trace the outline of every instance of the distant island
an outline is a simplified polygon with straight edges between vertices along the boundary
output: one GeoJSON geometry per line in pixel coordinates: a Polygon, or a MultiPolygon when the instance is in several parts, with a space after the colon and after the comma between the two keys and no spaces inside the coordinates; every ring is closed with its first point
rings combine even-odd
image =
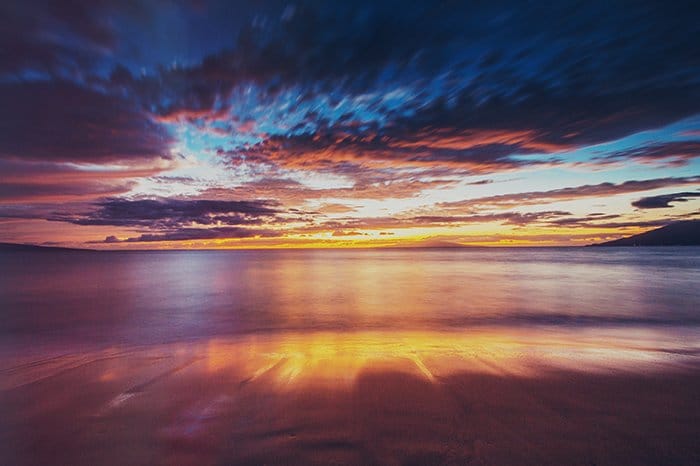
{"type": "Polygon", "coordinates": [[[607,242],[590,245],[593,246],[695,246],[700,245],[700,220],[688,220],[675,222],[660,228],[636,235],[607,242]]]}
{"type": "Polygon", "coordinates": [[[49,251],[94,251],[89,249],[71,248],[62,247],[54,246],[43,246],[27,244],[9,243],[0,243],[0,252],[29,252],[36,251],[40,252],[49,251]]]}

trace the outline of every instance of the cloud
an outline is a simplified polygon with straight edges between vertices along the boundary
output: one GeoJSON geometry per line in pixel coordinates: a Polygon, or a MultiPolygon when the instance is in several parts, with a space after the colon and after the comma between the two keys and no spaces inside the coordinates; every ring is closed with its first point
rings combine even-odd
{"type": "Polygon", "coordinates": [[[362,236],[367,234],[358,231],[354,231],[334,230],[332,234],[333,237],[350,236],[362,236]]]}
{"type": "Polygon", "coordinates": [[[208,200],[150,199],[132,200],[115,198],[101,201],[96,204],[97,209],[84,214],[69,214],[57,213],[49,220],[69,222],[80,225],[106,225],[124,227],[143,227],[151,229],[176,229],[180,231],[186,227],[197,225],[216,227],[223,225],[257,225],[274,219],[279,212],[274,204],[267,201],[230,201],[208,200]]]}
{"type": "Polygon", "coordinates": [[[686,202],[690,200],[690,198],[695,198],[700,197],[700,192],[682,192],[677,193],[645,197],[633,202],[632,201],[632,206],[642,209],[648,209],[667,208],[674,207],[670,204],[677,202],[686,202]]]}
{"type": "MultiPolygon", "coordinates": [[[[163,15],[157,6],[109,1],[75,2],[61,8],[30,1],[3,7],[8,32],[0,36],[0,49],[13,50],[0,58],[0,68],[18,75],[43,72],[91,85],[125,97],[163,119],[225,120],[235,112],[241,123],[230,128],[252,129],[263,115],[250,113],[237,101],[252,94],[272,119],[292,116],[276,126],[299,124],[298,115],[316,112],[311,127],[324,118],[336,125],[341,118],[334,110],[350,108],[350,118],[375,121],[393,140],[406,141],[411,130],[422,130],[421,139],[487,131],[527,134],[526,141],[496,150],[516,152],[588,144],[615,139],[645,129],[661,126],[695,113],[700,103],[697,50],[690,38],[698,34],[697,5],[686,1],[669,8],[650,2],[630,10],[598,3],[559,2],[555,5],[532,7],[513,2],[500,5],[422,2],[411,3],[359,1],[344,5],[313,1],[297,2],[293,8],[274,0],[239,6],[234,12],[226,2],[180,3],[169,5],[170,15],[163,15]],[[173,50],[170,44],[188,40],[189,50],[173,50]],[[173,31],[168,41],[156,40],[161,30],[173,31]],[[275,113],[271,104],[283,104],[284,111],[275,113]],[[105,71],[111,64],[113,71],[108,78],[105,71]],[[173,55],[187,59],[173,62],[173,55]],[[138,47],[149,42],[148,51],[138,47]]],[[[465,155],[448,151],[435,157],[461,160],[465,155]]]]}
{"type": "Polygon", "coordinates": [[[119,182],[104,182],[87,180],[79,184],[71,183],[10,183],[4,182],[0,184],[0,200],[4,203],[20,203],[46,201],[58,202],[70,200],[93,199],[97,196],[114,196],[128,192],[134,187],[134,183],[129,181],[119,182]]]}
{"type": "Polygon", "coordinates": [[[107,1],[76,1],[59,5],[49,2],[28,1],[19,3],[3,3],[0,7],[0,15],[5,19],[0,34],[0,76],[31,72],[38,73],[73,75],[94,64],[103,55],[114,48],[116,41],[115,33],[105,15],[110,9],[107,1]]]}
{"type": "Polygon", "coordinates": [[[114,236],[108,236],[101,242],[111,244],[120,242],[129,243],[172,241],[205,240],[220,239],[265,238],[269,238],[282,236],[282,232],[268,229],[256,229],[236,227],[216,227],[212,228],[180,228],[173,231],[162,233],[152,233],[144,234],[134,237],[129,237],[123,240],[119,240],[114,236]]]}
{"type": "Polygon", "coordinates": [[[512,225],[523,226],[542,221],[571,215],[571,212],[561,211],[543,211],[539,212],[523,213],[515,212],[478,214],[462,216],[457,215],[435,216],[418,216],[410,218],[410,222],[418,224],[441,225],[478,223],[499,222],[512,225]]]}
{"type": "Polygon", "coordinates": [[[280,214],[276,204],[268,201],[229,201],[207,200],[155,199],[132,200],[115,198],[101,201],[96,204],[97,209],[81,214],[59,212],[48,216],[47,220],[66,222],[79,225],[108,226],[136,229],[147,232],[120,240],[116,235],[110,235],[97,243],[145,243],[163,241],[207,240],[212,239],[268,237],[278,237],[283,235],[283,230],[260,226],[268,224],[282,223],[286,221],[280,214]]]}
{"type": "Polygon", "coordinates": [[[10,159],[6,160],[0,158],[0,202],[7,203],[63,202],[84,200],[90,201],[98,197],[113,197],[128,192],[135,187],[138,178],[154,175],[176,165],[173,161],[159,159],[140,162],[129,165],[93,166],[79,166],[73,163],[10,159]]]}
{"type": "Polygon", "coordinates": [[[64,82],[25,82],[0,84],[0,101],[4,102],[0,110],[0,157],[24,160],[85,163],[141,162],[148,160],[170,158],[169,146],[172,141],[167,131],[157,124],[126,100],[92,91],[64,82]]]}
{"type": "Polygon", "coordinates": [[[675,220],[671,219],[658,219],[660,220],[640,221],[618,222],[599,223],[587,225],[592,228],[607,229],[634,228],[649,228],[665,226],[675,220]]]}
{"type": "Polygon", "coordinates": [[[668,142],[659,142],[621,151],[617,151],[603,157],[599,157],[592,160],[595,162],[605,163],[627,161],[638,161],[644,163],[653,163],[671,166],[682,166],[686,165],[693,159],[700,157],[700,141],[670,141],[668,142]]]}
{"type": "Polygon", "coordinates": [[[618,214],[598,215],[590,215],[583,217],[571,217],[547,220],[546,226],[556,227],[575,228],[608,229],[613,230],[627,228],[647,228],[663,226],[668,224],[675,220],[675,218],[670,218],[654,220],[630,220],[624,221],[620,220],[616,221],[605,221],[608,220],[622,219],[623,215],[618,214]]]}
{"type": "MultiPolygon", "coordinates": [[[[349,218],[328,221],[306,227],[299,231],[320,232],[335,228],[333,236],[343,236],[360,234],[359,230],[401,229],[420,227],[457,227],[466,225],[496,223],[520,228],[536,226],[540,229],[553,228],[559,230],[563,228],[585,228],[610,230],[630,228],[646,228],[663,226],[682,218],[683,216],[651,220],[642,220],[634,219],[622,220],[623,216],[618,214],[598,215],[590,215],[583,217],[573,217],[570,212],[562,211],[542,211],[525,213],[514,211],[501,213],[488,213],[468,215],[441,215],[402,217],[362,218],[349,218]],[[621,221],[605,221],[619,219],[621,221]]],[[[532,235],[533,241],[538,235],[532,235]]],[[[390,234],[383,232],[379,234],[390,234]]]]}
{"type": "Polygon", "coordinates": [[[332,171],[340,164],[347,163],[378,167],[441,167],[452,166],[468,170],[472,173],[484,173],[517,169],[522,167],[559,163],[555,158],[526,158],[514,156],[531,154],[549,150],[538,145],[531,145],[525,134],[487,131],[482,133],[460,128],[445,128],[438,131],[421,128],[402,128],[395,126],[382,130],[370,127],[341,125],[316,130],[308,133],[279,136],[272,136],[253,146],[230,150],[228,154],[232,161],[249,160],[278,165],[288,168],[301,168],[332,171]]]}
{"type": "Polygon", "coordinates": [[[569,216],[571,213],[563,211],[542,211],[525,213],[518,212],[488,213],[467,215],[396,216],[360,218],[352,217],[338,218],[308,225],[293,231],[297,233],[301,233],[333,231],[333,236],[343,236],[361,234],[358,230],[382,230],[401,229],[421,227],[455,227],[472,224],[498,223],[520,227],[542,222],[548,222],[553,219],[569,216]]]}
{"type": "Polygon", "coordinates": [[[316,210],[320,213],[325,214],[330,214],[347,213],[356,211],[357,207],[345,205],[346,204],[330,203],[326,203],[322,205],[316,210]]]}
{"type": "Polygon", "coordinates": [[[698,9],[689,2],[670,10],[651,3],[623,11],[597,3],[572,5],[567,2],[535,9],[514,4],[497,7],[419,2],[408,7],[392,2],[357,2],[343,6],[301,1],[290,16],[274,3],[259,7],[263,14],[240,30],[236,40],[225,49],[186,66],[163,67],[157,72],[121,79],[119,87],[160,116],[185,115],[205,119],[231,111],[243,121],[259,127],[263,121],[270,129],[268,138],[230,148],[240,156],[254,161],[269,160],[283,165],[312,168],[345,160],[424,164],[463,164],[478,172],[516,169],[536,163],[554,163],[557,159],[523,159],[517,155],[557,153],[577,147],[611,141],[647,129],[657,128],[697,113],[700,103],[697,50],[687,39],[700,31],[697,24],[689,20],[698,9]],[[246,98],[264,106],[264,114],[247,109],[246,98]]]}
{"type": "MultiPolygon", "coordinates": [[[[489,221],[517,227],[533,224],[539,226],[628,223],[629,218],[576,217],[560,211],[510,212],[517,207],[670,188],[691,189],[700,182],[687,168],[700,152],[697,141],[663,141],[604,154],[581,165],[642,162],[687,176],[660,175],[655,179],[502,194],[430,205],[436,190],[456,188],[436,196],[447,201],[466,185],[486,184],[499,178],[468,182],[467,176],[564,166],[572,151],[671,124],[700,113],[700,60],[694,38],[700,35],[698,2],[675,2],[673,8],[653,1],[626,8],[597,2],[559,2],[552,4],[369,1],[338,3],[303,0],[292,5],[274,0],[232,6],[226,1],[168,2],[166,15],[162,3],[76,0],[65,5],[32,1],[0,4],[0,103],[0,201],[29,215],[86,226],[111,226],[110,241],[119,241],[125,229],[134,230],[129,242],[259,236],[285,231],[361,232],[363,228],[448,227],[489,221]],[[354,219],[350,216],[381,205],[364,201],[399,199],[374,219],[354,219]],[[46,216],[46,206],[32,210],[32,203],[81,202],[46,216]],[[147,200],[145,192],[164,196],[147,200]]],[[[646,197],[635,202],[637,208],[662,208],[696,196],[683,193],[646,197]]]]}
{"type": "Polygon", "coordinates": [[[536,205],[594,197],[603,197],[651,190],[673,186],[692,185],[700,184],[700,176],[690,176],[688,177],[672,177],[642,180],[632,180],[617,184],[608,182],[592,185],[585,185],[549,190],[497,195],[459,201],[437,203],[438,208],[457,210],[471,209],[488,206],[500,208],[507,208],[520,205],[536,205]]]}
{"type": "Polygon", "coordinates": [[[488,179],[484,179],[476,181],[467,183],[467,185],[477,186],[480,185],[485,185],[490,184],[494,182],[494,180],[488,179]]]}
{"type": "MultiPolygon", "coordinates": [[[[351,185],[326,188],[312,187],[295,180],[287,178],[263,178],[233,187],[207,189],[202,195],[210,198],[235,199],[243,198],[274,199],[287,206],[295,206],[302,205],[310,201],[326,199],[351,199],[356,202],[365,199],[402,199],[414,197],[427,190],[448,188],[457,184],[455,179],[432,179],[425,173],[411,173],[379,171],[355,167],[350,170],[339,165],[335,167],[335,174],[349,175],[351,185]]],[[[324,213],[341,213],[328,210],[324,208],[324,213]]]]}
{"type": "Polygon", "coordinates": [[[551,225],[562,226],[573,226],[577,227],[582,226],[589,226],[593,222],[597,222],[605,220],[611,220],[621,218],[622,214],[603,214],[593,213],[583,217],[574,217],[570,216],[565,218],[554,219],[549,222],[551,225]]]}

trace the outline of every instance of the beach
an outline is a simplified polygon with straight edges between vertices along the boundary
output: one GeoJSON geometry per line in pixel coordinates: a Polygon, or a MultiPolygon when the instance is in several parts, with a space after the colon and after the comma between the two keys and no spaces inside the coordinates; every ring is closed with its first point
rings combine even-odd
{"type": "Polygon", "coordinates": [[[49,355],[43,359],[25,358],[2,368],[2,464],[562,464],[694,464],[700,459],[699,434],[700,346],[696,352],[681,351],[670,340],[664,349],[645,350],[632,340],[627,348],[604,348],[597,339],[569,339],[550,335],[526,336],[483,331],[470,334],[299,334],[251,336],[234,340],[104,349],[99,351],[49,355]]]}

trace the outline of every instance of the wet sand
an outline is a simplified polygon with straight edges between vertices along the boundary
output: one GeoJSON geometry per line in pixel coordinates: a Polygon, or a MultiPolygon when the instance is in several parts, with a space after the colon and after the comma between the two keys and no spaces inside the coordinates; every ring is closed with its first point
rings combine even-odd
{"type": "Polygon", "coordinates": [[[477,333],[286,333],[146,346],[95,348],[3,348],[0,381],[0,464],[38,464],[115,465],[138,464],[700,464],[700,363],[697,349],[669,339],[653,348],[644,347],[649,336],[632,333],[613,339],[595,332],[570,334],[526,333],[481,330],[477,333]]]}

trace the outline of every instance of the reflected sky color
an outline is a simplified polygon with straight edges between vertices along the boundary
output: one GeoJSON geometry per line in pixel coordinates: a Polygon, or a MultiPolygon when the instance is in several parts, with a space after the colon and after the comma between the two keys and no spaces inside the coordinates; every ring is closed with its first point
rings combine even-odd
{"type": "Polygon", "coordinates": [[[700,325],[697,314],[700,248],[583,248],[296,250],[257,251],[5,252],[0,255],[0,439],[0,462],[10,464],[276,464],[367,464],[477,462],[488,464],[565,463],[569,460],[643,464],[690,463],[697,456],[700,325]]]}
{"type": "Polygon", "coordinates": [[[700,325],[697,314],[700,251],[694,247],[677,248],[586,249],[466,249],[295,251],[191,251],[98,253],[94,252],[5,253],[0,264],[0,295],[3,311],[4,340],[30,341],[39,335],[44,342],[84,342],[146,344],[212,337],[283,332],[441,331],[470,330],[478,327],[575,329],[608,328],[668,329],[700,325]]]}

